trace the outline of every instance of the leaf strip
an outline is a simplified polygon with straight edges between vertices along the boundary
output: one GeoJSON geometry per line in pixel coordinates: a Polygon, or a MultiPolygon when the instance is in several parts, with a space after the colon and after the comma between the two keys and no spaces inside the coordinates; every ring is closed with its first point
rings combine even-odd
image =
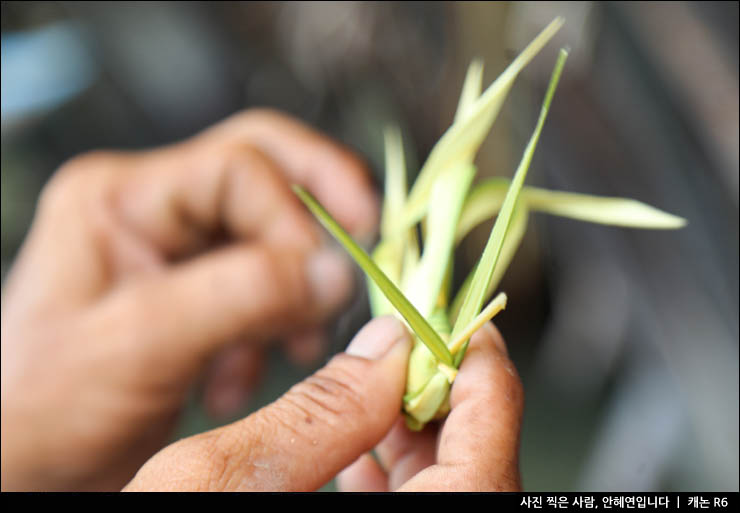
{"type": "Polygon", "coordinates": [[[458,336],[451,340],[448,347],[453,356],[473,334],[502,310],[506,309],[507,301],[507,295],[501,291],[475,319],[464,328],[458,336]]]}
{"type": "Polygon", "coordinates": [[[568,53],[565,49],[561,49],[554,68],[536,127],[524,152],[522,159],[511,183],[483,254],[478,264],[468,292],[455,323],[451,338],[455,339],[478,314],[482,304],[505,240],[506,235],[516,203],[529,167],[541,132],[568,53]]]}
{"type": "MultiPolygon", "coordinates": [[[[409,193],[402,217],[395,229],[404,230],[420,220],[426,214],[433,185],[439,173],[452,164],[464,161],[472,161],[475,154],[491,128],[518,74],[539,52],[561,27],[565,21],[560,16],[549,24],[517,57],[506,69],[486,90],[482,95],[466,108],[434,146],[409,193]]],[[[467,75],[470,77],[468,91],[473,88],[476,70],[467,75]]],[[[464,91],[465,103],[472,94],[464,91]]]]}
{"type": "Polygon", "coordinates": [[[293,190],[322,224],[342,245],[356,262],[378,286],[387,298],[399,312],[422,341],[439,361],[451,366],[453,362],[451,354],[440,337],[424,318],[385,274],[380,269],[370,257],[331,216],[309,192],[297,185],[293,185],[293,190]]]}

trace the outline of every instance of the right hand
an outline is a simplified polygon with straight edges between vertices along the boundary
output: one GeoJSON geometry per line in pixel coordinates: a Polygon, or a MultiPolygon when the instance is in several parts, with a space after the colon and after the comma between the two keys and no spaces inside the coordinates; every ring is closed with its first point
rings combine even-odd
{"type": "Polygon", "coordinates": [[[399,418],[389,433],[375,449],[379,463],[367,452],[338,476],[338,486],[341,491],[372,492],[403,491],[415,492],[430,491],[521,491],[521,479],[518,464],[518,456],[524,397],[522,384],[508,355],[502,336],[490,322],[473,336],[451,391],[451,412],[442,425],[429,424],[422,432],[412,432],[407,428],[403,419],[399,418]]]}

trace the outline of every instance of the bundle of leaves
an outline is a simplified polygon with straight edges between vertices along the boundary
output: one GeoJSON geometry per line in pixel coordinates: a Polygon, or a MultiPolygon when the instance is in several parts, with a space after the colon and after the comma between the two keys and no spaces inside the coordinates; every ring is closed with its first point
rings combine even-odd
{"type": "Polygon", "coordinates": [[[471,335],[506,306],[507,296],[502,292],[483,308],[484,304],[496,290],[525,233],[529,212],[541,212],[602,224],[641,228],[668,229],[684,226],[683,219],[631,199],[601,197],[540,189],[523,185],[568,53],[564,48],[560,50],[535,128],[512,179],[493,178],[472,186],[477,170],[473,162],[480,146],[489,132],[518,74],[536,56],[563,24],[563,19],[557,18],[546,27],[482,94],[483,65],[479,60],[471,63],[466,76],[454,121],[432,150],[411,189],[407,190],[406,169],[400,132],[393,127],[385,130],[386,176],[380,240],[370,257],[307,191],[297,186],[293,189],[319,220],[344,247],[367,275],[372,316],[392,314],[401,317],[416,336],[410,357],[403,408],[409,428],[419,430],[430,420],[442,418],[449,412],[449,392],[465,353],[471,335]],[[494,216],[496,220],[485,248],[477,264],[454,296],[451,289],[455,247],[473,227],[494,216]]]}

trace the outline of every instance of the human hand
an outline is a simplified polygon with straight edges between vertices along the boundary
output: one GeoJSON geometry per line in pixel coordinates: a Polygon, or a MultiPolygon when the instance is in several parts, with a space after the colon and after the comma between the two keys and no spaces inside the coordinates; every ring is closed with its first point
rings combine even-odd
{"type": "Polygon", "coordinates": [[[190,386],[209,364],[215,365],[205,392],[213,409],[223,412],[234,407],[259,368],[263,343],[277,337],[287,339],[288,350],[304,359],[321,351],[321,323],[346,299],[351,287],[350,269],[342,257],[323,248],[320,230],[288,188],[291,181],[309,188],[356,236],[369,236],[375,227],[378,207],[362,164],[347,151],[299,123],[277,113],[258,110],[239,114],[183,143],[145,152],[95,152],[70,161],[50,182],[41,196],[33,226],[7,279],[2,298],[2,489],[119,489],[167,439],[190,386]]]}
{"type": "Polygon", "coordinates": [[[388,434],[375,449],[380,464],[369,454],[365,454],[338,476],[338,486],[341,491],[374,492],[401,491],[521,491],[521,483],[518,461],[519,440],[523,407],[523,389],[515,368],[509,359],[503,339],[491,322],[487,324],[472,337],[459,372],[451,390],[451,411],[442,426],[430,424],[421,432],[411,432],[400,418],[388,434]]]}
{"type": "Polygon", "coordinates": [[[411,347],[411,338],[401,322],[390,316],[372,320],[355,337],[345,353],[335,356],[324,368],[292,388],[278,400],[244,419],[224,427],[178,441],[159,452],[144,465],[124,491],[313,491],[324,485],[340,471],[380,441],[400,415],[408,357],[411,347]]]}

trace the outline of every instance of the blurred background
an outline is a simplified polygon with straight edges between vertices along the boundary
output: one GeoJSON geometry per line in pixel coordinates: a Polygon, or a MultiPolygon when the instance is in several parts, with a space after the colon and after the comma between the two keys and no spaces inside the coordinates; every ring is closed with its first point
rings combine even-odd
{"type": "MultiPolygon", "coordinates": [[[[477,55],[486,61],[484,84],[489,84],[536,34],[557,15],[566,17],[566,26],[521,75],[477,160],[481,176],[512,175],[532,130],[558,48],[568,44],[572,50],[528,177],[528,183],[554,189],[634,198],[688,219],[688,227],[678,231],[643,231],[599,226],[537,214],[501,288],[509,293],[510,307],[496,319],[524,382],[527,399],[521,454],[526,491],[738,491],[738,2],[639,3],[554,2],[550,3],[320,3],[196,3],[2,2],[2,272],[3,280],[31,222],[39,190],[61,163],[80,152],[100,148],[138,149],[180,140],[245,107],[270,106],[288,112],[352,147],[371,164],[379,188],[382,184],[382,127],[391,121],[402,128],[413,173],[452,120],[467,64],[477,55]]],[[[353,305],[333,324],[331,350],[314,368],[297,367],[274,352],[264,386],[253,396],[242,415],[277,397],[343,347],[370,315],[361,285],[353,305]]],[[[175,438],[224,424],[203,412],[197,388],[175,438]]],[[[455,275],[460,280],[481,253],[491,225],[477,228],[464,242],[455,275]]]]}

